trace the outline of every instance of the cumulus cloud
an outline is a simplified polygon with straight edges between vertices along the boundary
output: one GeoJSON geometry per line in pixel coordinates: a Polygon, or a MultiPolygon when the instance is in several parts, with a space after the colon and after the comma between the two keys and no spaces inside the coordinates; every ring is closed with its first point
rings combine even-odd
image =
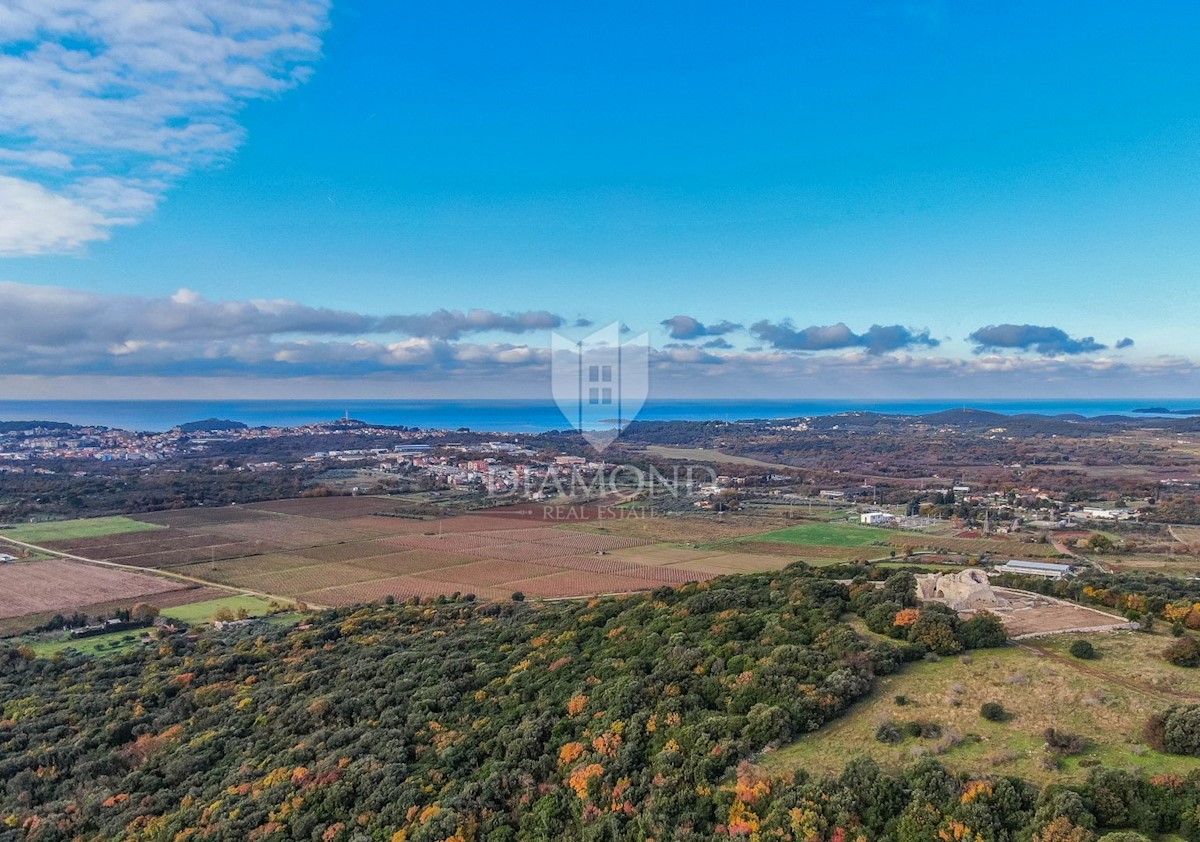
{"type": "Polygon", "coordinates": [[[844,323],[827,326],[813,326],[797,330],[788,319],[774,324],[766,319],[753,324],[750,329],[753,336],[760,341],[776,349],[785,350],[816,351],[859,348],[865,349],[871,354],[879,354],[915,347],[935,347],[941,343],[926,330],[918,331],[899,325],[873,325],[862,334],[855,333],[844,323]]]}
{"type": "Polygon", "coordinates": [[[1116,342],[1114,347],[1117,349],[1125,349],[1133,346],[1135,342],[1132,338],[1126,337],[1116,342]]]}
{"type": "Polygon", "coordinates": [[[112,227],[143,220],[178,177],[229,155],[244,139],[235,115],[246,101],[279,94],[309,77],[327,24],[329,0],[11,0],[0,7],[0,207],[0,256],[66,252],[108,237],[112,227]]]}
{"type": "Polygon", "coordinates": [[[1000,324],[979,328],[967,338],[976,345],[976,352],[1003,350],[1033,351],[1045,355],[1075,355],[1105,350],[1107,346],[1098,342],[1092,337],[1073,338],[1060,328],[1051,326],[1000,324]]]}
{"type": "MultiPolygon", "coordinates": [[[[115,295],[65,288],[0,282],[0,386],[20,378],[105,378],[115,380],[178,378],[180,383],[194,383],[196,377],[231,383],[247,378],[303,383],[308,378],[382,378],[377,382],[403,382],[450,395],[543,396],[549,383],[551,353],[543,341],[482,341],[485,333],[526,335],[564,320],[544,311],[500,313],[484,310],[446,311],[414,315],[378,315],[311,306],[297,301],[273,299],[214,301],[186,288],[164,297],[115,295]]],[[[1200,384],[1200,366],[1186,359],[1160,358],[1127,364],[1117,356],[1077,356],[980,352],[965,359],[926,353],[927,333],[880,325],[858,334],[841,325],[800,331],[786,325],[774,335],[758,324],[755,330],[780,342],[738,351],[719,336],[691,343],[673,342],[649,354],[656,387],[679,394],[747,394],[747,390],[803,389],[809,394],[835,394],[841,388],[904,389],[940,394],[1004,384],[1047,390],[1086,382],[1143,384],[1138,388],[1180,390],[1180,384],[1200,384]],[[822,354],[795,354],[796,347],[829,350],[822,354]]]]}
{"type": "Polygon", "coordinates": [[[0,342],[14,350],[92,347],[114,355],[128,355],[161,343],[207,342],[282,336],[355,336],[391,333],[443,341],[483,332],[524,333],[562,325],[563,317],[542,311],[500,313],[479,309],[411,315],[374,315],[313,306],[284,299],[257,299],[245,301],[211,301],[191,289],[181,289],[171,296],[105,295],[92,291],[0,281],[0,342]]]}
{"type": "Polygon", "coordinates": [[[545,311],[531,311],[503,314],[487,310],[473,309],[465,312],[442,309],[427,315],[404,315],[387,317],[381,320],[380,329],[387,331],[396,331],[418,336],[430,336],[446,339],[456,339],[465,334],[488,331],[498,331],[510,333],[522,333],[559,328],[564,324],[564,318],[545,311]]]}
{"type": "Polygon", "coordinates": [[[709,325],[705,325],[693,317],[685,315],[677,315],[671,318],[663,320],[660,324],[667,329],[670,337],[677,340],[688,340],[708,337],[721,336],[741,328],[741,325],[727,321],[723,321],[709,325]]]}

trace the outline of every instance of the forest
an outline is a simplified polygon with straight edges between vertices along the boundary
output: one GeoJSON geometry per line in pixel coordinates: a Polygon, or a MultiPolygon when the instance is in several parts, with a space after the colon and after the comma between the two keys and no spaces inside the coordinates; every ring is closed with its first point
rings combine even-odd
{"type": "Polygon", "coordinates": [[[1200,777],[1145,780],[1098,767],[1078,789],[1039,789],[1021,780],[988,775],[962,780],[926,758],[902,774],[887,774],[865,759],[851,763],[839,778],[765,777],[753,763],[761,752],[832,721],[906,660],[1002,642],[983,623],[971,627],[906,606],[910,577],[900,573],[876,594],[831,580],[798,565],[776,573],[727,577],[626,598],[544,604],[442,598],[323,612],[292,629],[267,627],[165,640],[157,647],[101,659],[62,655],[47,661],[10,646],[0,649],[0,834],[23,840],[391,840],[395,842],[510,840],[934,840],[1090,840],[1107,830],[1131,828],[1146,834],[1172,832],[1200,841],[1200,777]],[[916,612],[900,640],[865,639],[843,620],[848,611],[891,611],[916,612]]]}

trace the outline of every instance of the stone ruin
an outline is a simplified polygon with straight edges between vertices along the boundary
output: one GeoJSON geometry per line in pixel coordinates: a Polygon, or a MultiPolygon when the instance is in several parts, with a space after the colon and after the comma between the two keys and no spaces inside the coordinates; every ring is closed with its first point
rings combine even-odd
{"type": "Polygon", "coordinates": [[[916,576],[918,598],[923,601],[933,600],[943,602],[956,611],[967,611],[1006,606],[1009,602],[994,592],[986,574],[981,569],[968,569],[955,573],[944,573],[920,574],[916,576]]]}

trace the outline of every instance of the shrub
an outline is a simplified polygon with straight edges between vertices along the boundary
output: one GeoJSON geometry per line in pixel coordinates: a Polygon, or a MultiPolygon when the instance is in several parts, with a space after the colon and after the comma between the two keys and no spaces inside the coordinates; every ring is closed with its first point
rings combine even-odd
{"type": "Polygon", "coordinates": [[[1069,756],[1079,754],[1085,750],[1087,743],[1085,739],[1078,735],[1051,727],[1042,732],[1048,750],[1060,756],[1069,756]]]}
{"type": "Polygon", "coordinates": [[[1097,655],[1095,648],[1089,641],[1081,639],[1077,639],[1069,646],[1069,651],[1071,655],[1077,658],[1087,660],[1095,659],[1097,655]]]}
{"type": "MultiPolygon", "coordinates": [[[[1200,704],[1171,706],[1161,716],[1161,735],[1162,750],[1169,753],[1188,756],[1200,757],[1200,704]]],[[[1146,725],[1149,732],[1155,724],[1155,717],[1146,725]]],[[[1153,745],[1149,738],[1154,737],[1155,733],[1148,733],[1146,741],[1153,745]]]]}
{"type": "Polygon", "coordinates": [[[894,703],[898,706],[904,706],[909,704],[909,699],[904,694],[899,694],[894,697],[894,703]]]}
{"type": "Polygon", "coordinates": [[[1200,666],[1200,645],[1195,638],[1186,637],[1175,640],[1163,651],[1163,657],[1172,664],[1183,667],[1195,667],[1200,666]]]}
{"type": "Polygon", "coordinates": [[[1142,738],[1153,749],[1160,752],[1165,751],[1165,720],[1163,715],[1159,714],[1153,714],[1147,721],[1143,728],[1142,738]]]}
{"type": "Polygon", "coordinates": [[[987,702],[982,705],[980,712],[982,717],[989,721],[996,722],[1004,721],[1007,717],[1007,712],[1001,703],[995,702],[987,702]]]}
{"type": "Polygon", "coordinates": [[[942,728],[940,724],[927,721],[916,720],[906,722],[901,726],[903,734],[908,737],[917,738],[936,739],[942,736],[942,728]]]}
{"type": "Polygon", "coordinates": [[[900,729],[893,722],[883,722],[878,727],[874,738],[881,743],[892,744],[900,743],[903,739],[903,735],[900,729]]]}
{"type": "Polygon", "coordinates": [[[1007,631],[997,615],[986,612],[982,612],[970,618],[962,623],[959,629],[959,637],[964,647],[969,649],[988,648],[1003,646],[1009,641],[1007,631]]]}

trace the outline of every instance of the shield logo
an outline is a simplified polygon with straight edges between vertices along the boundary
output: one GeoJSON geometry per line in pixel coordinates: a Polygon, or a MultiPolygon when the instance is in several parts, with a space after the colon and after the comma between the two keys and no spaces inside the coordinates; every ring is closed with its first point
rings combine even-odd
{"type": "Polygon", "coordinates": [[[649,335],[644,333],[623,344],[620,340],[620,324],[615,322],[580,340],[573,340],[556,333],[552,334],[552,395],[566,419],[598,453],[611,445],[642,408],[648,395],[649,335]]]}

